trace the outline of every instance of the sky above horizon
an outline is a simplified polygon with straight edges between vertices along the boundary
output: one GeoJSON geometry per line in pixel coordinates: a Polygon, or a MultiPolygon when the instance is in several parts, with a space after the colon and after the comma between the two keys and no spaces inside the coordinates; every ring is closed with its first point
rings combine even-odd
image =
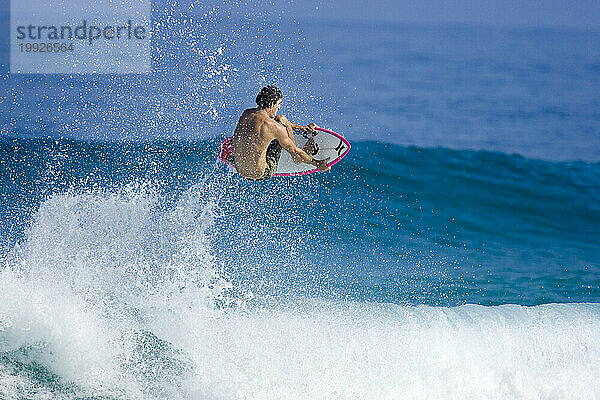
{"type": "Polygon", "coordinates": [[[339,18],[373,21],[388,21],[426,23],[471,23],[487,25],[550,26],[563,26],[589,28],[600,28],[600,0],[575,0],[571,1],[557,0],[472,0],[468,1],[454,0],[404,0],[400,1],[388,0],[330,0],[326,1],[316,0],[295,0],[293,10],[304,17],[318,15],[339,18]]]}
{"type": "MultiPolygon", "coordinates": [[[[275,0],[259,0],[257,1],[247,1],[238,6],[245,10],[259,10],[265,14],[273,13],[288,17],[305,19],[311,17],[332,19],[412,23],[463,23],[496,26],[547,26],[589,28],[596,29],[600,28],[600,1],[596,0],[479,0],[351,0],[290,0],[286,2],[275,0]]],[[[226,7],[223,3],[215,0],[201,2],[204,7],[210,4],[226,7]]]]}
{"type": "MultiPolygon", "coordinates": [[[[240,1],[232,0],[151,0],[155,7],[163,5],[184,10],[194,9],[203,12],[215,7],[232,14],[263,15],[274,15],[296,19],[318,18],[378,22],[391,22],[428,24],[447,23],[461,23],[494,26],[546,26],[600,29],[600,0],[594,0],[399,0],[251,0],[240,1]]],[[[6,15],[10,7],[10,0],[0,0],[0,12],[6,15]]]]}

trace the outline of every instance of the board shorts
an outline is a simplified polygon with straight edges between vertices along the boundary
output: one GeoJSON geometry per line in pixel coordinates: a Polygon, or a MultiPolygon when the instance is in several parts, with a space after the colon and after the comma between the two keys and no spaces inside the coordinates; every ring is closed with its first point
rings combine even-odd
{"type": "Polygon", "coordinates": [[[281,155],[282,148],[278,141],[279,140],[273,140],[269,145],[266,151],[266,163],[267,165],[263,177],[256,180],[263,180],[270,179],[274,174],[277,168],[278,163],[281,155]]]}
{"type": "MultiPolygon", "coordinates": [[[[253,179],[251,178],[246,178],[253,180],[266,180],[272,178],[277,168],[278,163],[280,158],[282,148],[278,141],[279,140],[273,140],[269,145],[266,151],[266,167],[263,176],[260,178],[253,179]]],[[[224,147],[222,151],[222,159],[228,163],[233,166],[235,165],[235,158],[232,144],[229,142],[225,142],[224,147]]]]}

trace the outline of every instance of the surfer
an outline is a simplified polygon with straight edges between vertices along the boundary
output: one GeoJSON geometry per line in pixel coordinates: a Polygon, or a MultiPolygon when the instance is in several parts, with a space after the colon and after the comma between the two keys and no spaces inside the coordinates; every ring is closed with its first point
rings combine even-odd
{"type": "Polygon", "coordinates": [[[310,154],[316,153],[314,142],[311,138],[302,149],[295,145],[293,130],[299,130],[315,134],[316,124],[312,123],[307,126],[299,125],[291,122],[283,115],[276,115],[282,103],[282,91],[271,84],[261,89],[256,99],[257,107],[244,110],[236,127],[233,138],[233,149],[235,160],[235,166],[238,173],[245,178],[253,180],[263,180],[271,178],[276,170],[282,148],[289,152],[296,164],[303,163],[313,165],[323,172],[330,169],[326,162],[330,159],[316,160],[310,154]]]}

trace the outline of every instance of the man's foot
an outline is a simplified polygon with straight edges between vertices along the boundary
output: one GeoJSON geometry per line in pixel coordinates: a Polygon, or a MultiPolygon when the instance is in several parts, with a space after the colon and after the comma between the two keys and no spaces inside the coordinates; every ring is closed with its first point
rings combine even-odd
{"type": "Polygon", "coordinates": [[[319,150],[318,145],[315,143],[313,138],[309,138],[305,145],[302,148],[306,153],[312,156],[317,154],[319,150]]]}

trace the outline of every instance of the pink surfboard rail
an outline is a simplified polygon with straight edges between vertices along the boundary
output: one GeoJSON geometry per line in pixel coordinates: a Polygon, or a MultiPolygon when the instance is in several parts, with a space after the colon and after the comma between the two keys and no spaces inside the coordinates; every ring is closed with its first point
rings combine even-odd
{"type": "MultiPolygon", "coordinates": [[[[235,168],[235,167],[232,161],[233,151],[233,146],[231,142],[231,137],[221,143],[221,150],[219,153],[218,158],[227,164],[235,168]]],[[[328,163],[328,166],[332,166],[339,162],[349,151],[351,146],[349,142],[341,135],[333,131],[320,127],[316,127],[315,129],[332,135],[340,139],[346,146],[346,150],[339,156],[328,163]]],[[[319,172],[319,169],[315,167],[314,169],[299,172],[287,173],[275,173],[273,177],[295,176],[299,176],[319,172]]]]}

